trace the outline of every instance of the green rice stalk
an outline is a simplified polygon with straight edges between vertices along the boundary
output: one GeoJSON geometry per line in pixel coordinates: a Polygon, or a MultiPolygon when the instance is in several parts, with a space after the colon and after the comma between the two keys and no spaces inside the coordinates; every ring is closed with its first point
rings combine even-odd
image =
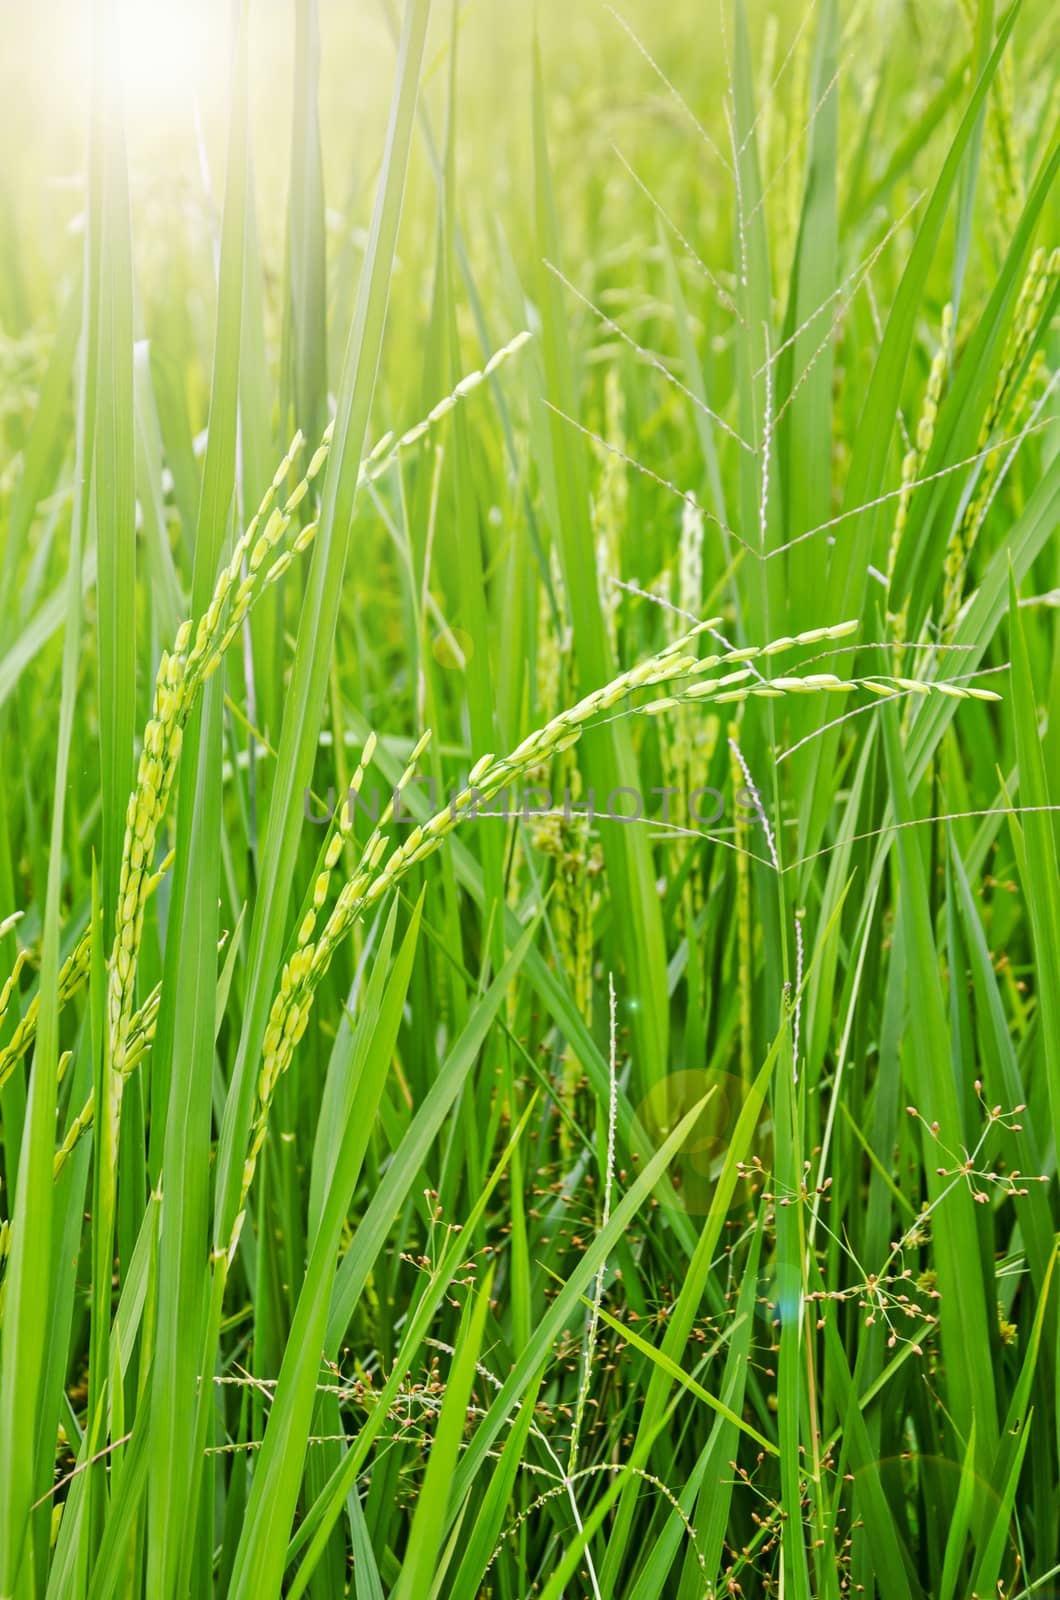
{"type": "MultiPolygon", "coordinates": [[[[1048,253],[1042,247],[1034,252],[1021,285],[993,396],[985,413],[976,449],[985,452],[996,430],[1010,438],[1018,434],[1031,409],[1032,399],[1045,360],[1042,348],[1035,348],[1043,338],[1045,317],[1060,270],[1060,248],[1048,253]]],[[[968,563],[995,492],[997,480],[1005,455],[1001,446],[985,456],[977,489],[947,546],[944,567],[943,627],[953,626],[963,601],[964,581],[968,563]]]]}
{"type": "MultiPolygon", "coordinates": [[[[300,528],[288,548],[269,564],[291,528],[294,515],[326,462],[333,431],[329,425],[302,478],[280,506],[273,504],[302,448],[302,434],[296,434],[259,506],[218,579],[211,601],[193,633],[190,619],[180,625],[172,652],[163,652],[157,676],[151,717],[145,730],[135,787],[128,801],[108,995],[109,1038],[112,1069],[121,1077],[131,1070],[128,1035],[145,906],[169,860],[156,872],[149,867],[165,817],[186,723],[199,687],[213,675],[256,602],[286,571],[294,556],[307,550],[316,532],[315,520],[300,528]]],[[[481,369],[471,372],[420,421],[397,438],[385,434],[361,465],[360,484],[380,479],[403,453],[525,346],[531,336],[524,330],[498,349],[481,369]]],[[[0,1053],[0,1089],[35,1037],[38,1005],[35,998],[0,1053]]],[[[89,970],[89,939],[86,932],[60,970],[60,1006],[83,985],[89,970]]],[[[9,997],[16,975],[12,973],[5,985],[9,997]]]]}
{"type": "MultiPolygon", "coordinates": [[[[392,817],[393,799],[366,843],[354,874],[343,887],[318,940],[313,942],[317,917],[328,891],[329,882],[316,881],[313,906],[299,930],[295,949],[285,966],[265,1034],[251,1144],[244,1164],[241,1201],[227,1253],[230,1260],[238,1240],[276,1086],[306,1028],[317,987],[329,969],[336,949],[362,915],[436,850],[463,818],[516,782],[525,781],[545,761],[574,747],[587,726],[638,691],[730,664],[773,656],[795,647],[831,641],[849,635],[858,624],[844,623],[701,659],[688,652],[703,632],[715,629],[718,619],[707,619],[653,657],[647,658],[525,737],[508,755],[483,754],[471,769],[466,786],[426,823],[415,826],[383,862],[387,841],[382,829],[392,817]]],[[[651,716],[679,704],[734,704],[750,698],[829,692],[848,693],[858,687],[883,698],[911,692],[937,692],[961,699],[999,700],[994,691],[942,682],[930,684],[903,678],[876,677],[842,680],[831,674],[810,674],[747,683],[752,669],[743,665],[733,672],[677,690],[673,695],[632,709],[651,716]]],[[[395,789],[398,797],[411,781],[417,761],[431,738],[429,730],[421,736],[395,789]]],[[[355,789],[367,764],[363,754],[355,789]]]]}

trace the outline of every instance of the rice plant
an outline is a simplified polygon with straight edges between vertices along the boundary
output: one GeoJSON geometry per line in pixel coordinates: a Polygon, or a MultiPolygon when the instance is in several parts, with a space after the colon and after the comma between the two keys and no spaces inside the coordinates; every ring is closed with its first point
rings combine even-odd
{"type": "Polygon", "coordinates": [[[0,179],[0,730],[0,1598],[264,1596],[638,1600],[955,1600],[1060,1595],[1058,1136],[1060,1132],[1060,573],[1058,17],[1044,3],[728,0],[702,7],[297,0],[288,8],[56,0],[7,30],[0,179]]]}

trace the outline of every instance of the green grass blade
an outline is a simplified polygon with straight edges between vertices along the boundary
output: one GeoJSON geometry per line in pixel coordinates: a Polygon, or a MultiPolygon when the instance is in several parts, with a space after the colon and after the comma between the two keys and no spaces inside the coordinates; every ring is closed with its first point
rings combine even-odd
{"type": "MultiPolygon", "coordinates": [[[[163,1147],[163,1206],[152,1375],[148,1566],[148,1586],[161,1597],[173,1592],[192,1545],[197,1506],[195,1441],[201,1346],[206,1307],[209,1200],[210,1090],[215,1026],[221,814],[222,682],[214,677],[190,717],[184,740],[171,917],[156,1047],[155,1094],[166,1097],[164,1123],[157,1110],[151,1138],[163,1147]]],[[[209,431],[194,549],[192,604],[196,616],[206,610],[229,534],[235,486],[246,190],[248,166],[247,11],[242,5],[234,15],[232,94],[217,300],[217,328],[211,388],[209,431]]]]}
{"type": "Polygon", "coordinates": [[[1047,776],[1038,727],[1037,701],[1021,619],[1016,584],[1010,573],[1009,618],[1012,657],[1011,678],[1011,708],[1015,726],[1020,775],[1020,802],[1029,809],[1021,819],[1026,857],[1025,892],[1034,942],[1036,975],[1043,1041],[1042,1046],[1054,1142],[1060,1143],[1060,883],[1053,820],[1048,808],[1055,803],[1047,776]]]}
{"type": "Polygon", "coordinates": [[[450,1500],[452,1479],[465,1432],[468,1404],[476,1377],[476,1365],[481,1348],[494,1276],[489,1270],[476,1297],[465,1309],[446,1386],[445,1395],[427,1465],[427,1469],[402,1564],[401,1576],[393,1591],[394,1600],[414,1600],[426,1593],[434,1573],[446,1525],[447,1504],[450,1500]]]}
{"type": "Polygon", "coordinates": [[[318,105],[320,52],[318,0],[298,0],[295,9],[294,86],[287,228],[287,279],[285,301],[285,343],[287,353],[291,427],[299,426],[310,440],[320,437],[327,416],[327,309],[324,196],[318,105]]]}
{"type": "Polygon", "coordinates": [[[102,84],[101,137],[98,389],[92,496],[92,510],[98,553],[97,606],[103,825],[101,889],[105,911],[104,932],[108,946],[112,932],[127,801],[132,782],[135,703],[135,624],[136,560],[134,520],[133,284],[128,181],[121,104],[113,58],[118,36],[112,25],[112,51],[108,53],[107,80],[102,84]]]}
{"type": "Polygon", "coordinates": [[[393,1219],[420,1171],[427,1153],[479,1055],[513,978],[519,971],[537,930],[535,923],[526,929],[506,962],[479,1001],[411,1122],[368,1208],[356,1236],[339,1269],[327,1331],[326,1348],[330,1358],[334,1359],[393,1219]]]}
{"type": "MultiPolygon", "coordinates": [[[[64,823],[74,726],[81,641],[82,553],[87,529],[96,410],[96,368],[98,339],[97,286],[98,180],[91,185],[94,199],[85,246],[82,369],[78,403],[76,493],[67,566],[64,646],[48,867],[43,916],[39,1015],[16,1178],[11,1203],[11,1232],[4,1286],[2,1341],[0,1348],[0,1458],[7,1464],[0,1480],[0,1596],[14,1597],[23,1562],[28,1559],[27,1539],[37,1454],[45,1451],[37,1432],[39,1389],[50,1314],[50,1271],[53,1198],[52,1164],[57,1104],[56,1076],[59,1053],[59,1012],[58,989],[64,823]]],[[[35,1583],[35,1575],[27,1570],[26,1581],[35,1583]]]]}
{"type": "MultiPolygon", "coordinates": [[[[955,1426],[966,1439],[975,1416],[981,1464],[984,1468],[996,1447],[998,1422],[988,1326],[988,1282],[970,1281],[964,1266],[979,1250],[973,1200],[967,1184],[940,1175],[940,1167],[947,1165],[928,1130],[937,1122],[946,1148],[970,1147],[971,1130],[965,1127],[952,1070],[948,1026],[931,924],[921,845],[908,825],[898,830],[896,840],[903,905],[910,936],[907,1088],[924,1123],[921,1131],[926,1189],[933,1212],[933,1235],[936,1241],[941,1331],[950,1377],[950,1407],[955,1426]]],[[[914,815],[904,753],[901,749],[893,707],[884,707],[884,735],[892,797],[898,823],[908,822],[914,815]]]]}
{"type": "MultiPolygon", "coordinates": [[[[380,1037],[367,1043],[364,1074],[357,1086],[357,1101],[348,1107],[318,1223],[310,1241],[310,1255],[251,1488],[243,1530],[237,1550],[230,1592],[234,1596],[280,1591],[292,1515],[296,1505],[333,1289],[340,1234],[360,1171],[391,1056],[394,1033],[393,1011],[383,1004],[376,1027],[380,1037]]],[[[399,1011],[411,955],[409,950],[392,971],[385,1003],[392,992],[399,1011]]],[[[414,945],[419,918],[413,920],[411,936],[414,945]]]]}
{"type": "Polygon", "coordinates": [[[302,823],[303,794],[309,785],[350,538],[357,479],[380,352],[430,0],[410,0],[406,15],[386,149],[340,389],[335,435],[324,478],[321,509],[277,756],[276,775],[262,854],[264,867],[250,932],[249,983],[242,1036],[226,1107],[217,1164],[214,1243],[226,1251],[236,1215],[260,1049],[285,936],[284,918],[302,823]]]}
{"type": "MultiPolygon", "coordinates": [[[[585,687],[609,681],[612,663],[601,611],[593,536],[589,521],[589,491],[584,440],[561,418],[550,410],[548,434],[554,490],[553,521],[569,599],[581,681],[585,687]]],[[[627,910],[620,933],[630,993],[638,997],[664,992],[665,964],[660,911],[649,849],[641,829],[616,823],[604,829],[603,846],[613,895],[627,910]]],[[[578,417],[572,355],[560,284],[543,264],[538,277],[547,396],[568,417],[578,417]]],[[[540,254],[558,265],[561,259],[558,221],[545,124],[545,95],[539,56],[535,46],[533,86],[534,202],[540,254]]],[[[637,774],[625,725],[618,723],[585,739],[586,776],[605,797],[619,788],[637,787],[637,774]]],[[[640,1004],[631,1016],[638,1073],[646,1090],[657,1077],[667,1056],[667,1018],[662,1008],[640,1004]]]]}

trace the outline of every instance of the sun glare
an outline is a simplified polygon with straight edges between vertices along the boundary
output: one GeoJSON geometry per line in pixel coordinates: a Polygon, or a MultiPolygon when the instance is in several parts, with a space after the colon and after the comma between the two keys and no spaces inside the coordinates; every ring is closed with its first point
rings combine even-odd
{"type": "Polygon", "coordinates": [[[124,0],[119,9],[119,46],[123,88],[128,114],[136,116],[171,112],[192,97],[204,63],[206,31],[199,6],[173,3],[173,0],[124,0]]]}

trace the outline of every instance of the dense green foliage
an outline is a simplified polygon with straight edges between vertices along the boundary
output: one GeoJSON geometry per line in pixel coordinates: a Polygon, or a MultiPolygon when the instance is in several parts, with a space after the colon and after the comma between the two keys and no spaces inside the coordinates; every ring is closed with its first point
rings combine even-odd
{"type": "Polygon", "coordinates": [[[52,0],[5,47],[0,220],[0,1597],[622,1597],[932,1600],[1060,1594],[1058,1139],[1060,1135],[1060,464],[1058,416],[1060,14],[1040,2],[836,0],[516,7],[501,0],[160,7],[52,0]]]}

